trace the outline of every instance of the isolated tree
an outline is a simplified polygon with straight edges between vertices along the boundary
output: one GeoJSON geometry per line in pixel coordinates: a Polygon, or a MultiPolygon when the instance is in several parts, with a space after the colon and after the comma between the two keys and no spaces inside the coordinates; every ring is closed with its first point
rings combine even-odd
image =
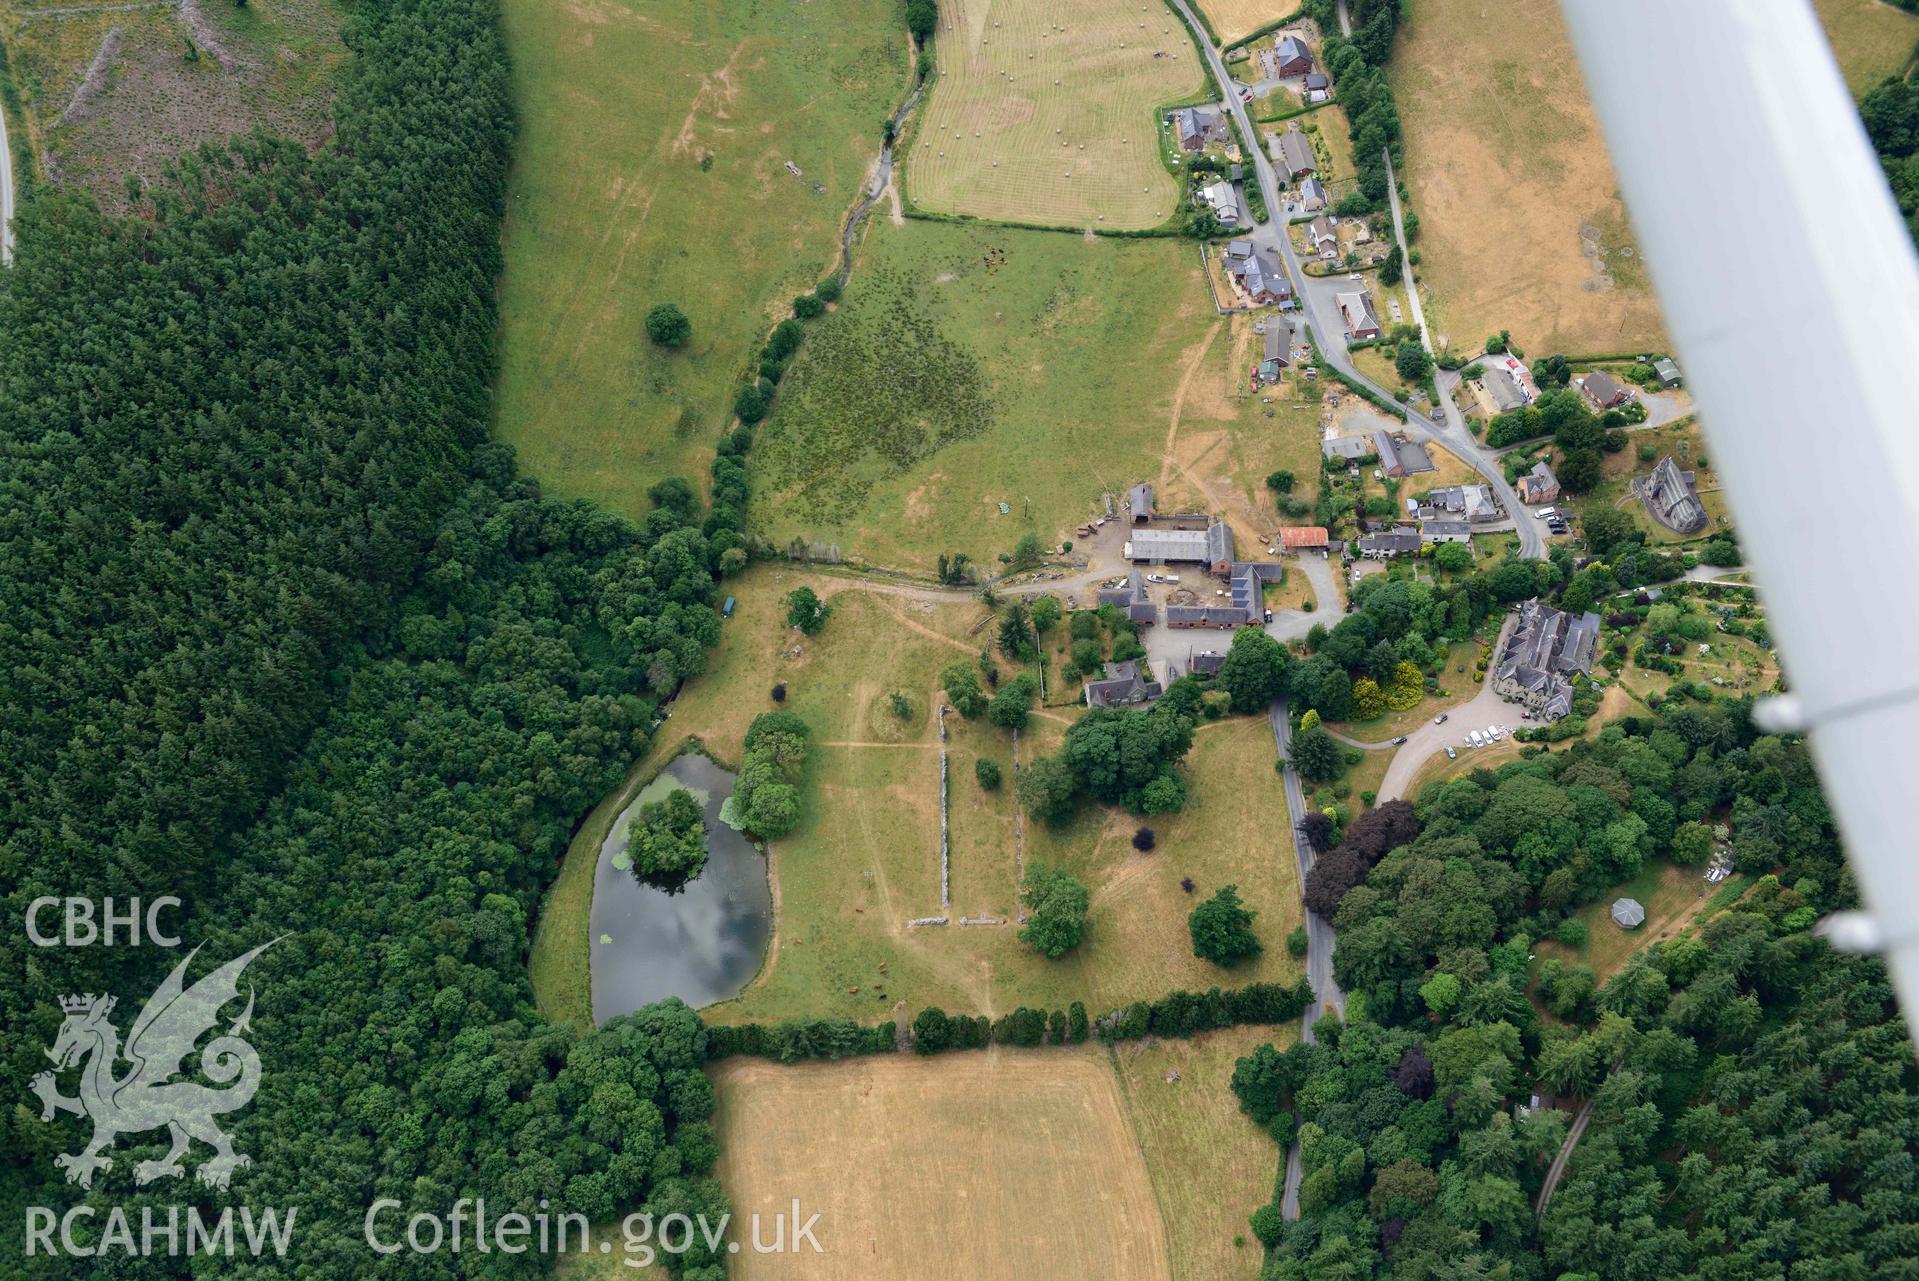
{"type": "Polygon", "coordinates": [[[1269,474],[1265,482],[1268,488],[1277,494],[1288,494],[1293,491],[1296,481],[1294,473],[1290,470],[1282,469],[1269,474]]]}
{"type": "Polygon", "coordinates": [[[1343,763],[1340,747],[1323,727],[1316,726],[1294,734],[1291,740],[1290,762],[1303,778],[1316,782],[1326,782],[1338,776],[1343,763]]]}
{"type": "Polygon", "coordinates": [[[787,696],[787,686],[783,683],[777,683],[770,689],[770,698],[776,703],[783,703],[787,696]]]}
{"type": "Polygon", "coordinates": [[[1137,829],[1132,839],[1133,848],[1141,852],[1149,852],[1155,848],[1156,842],[1156,837],[1152,828],[1143,826],[1137,829]]]}
{"type": "Polygon", "coordinates": [[[991,791],[999,789],[1002,782],[1002,769],[994,759],[979,756],[975,761],[975,779],[983,790],[991,791]]]}
{"type": "Polygon", "coordinates": [[[1283,693],[1289,656],[1282,644],[1261,629],[1241,628],[1235,635],[1220,670],[1214,678],[1216,686],[1231,695],[1233,711],[1241,713],[1262,711],[1283,693]]]}
{"type": "Polygon", "coordinates": [[[1433,359],[1416,339],[1404,339],[1397,344],[1395,356],[1395,367],[1401,378],[1408,383],[1421,382],[1433,369],[1433,359]]]}
{"type": "Polygon", "coordinates": [[[1047,957],[1056,959],[1082,942],[1090,899],[1086,888],[1065,870],[1043,863],[1035,863],[1029,870],[1021,899],[1029,910],[1028,922],[1019,932],[1019,937],[1047,957]]]}
{"type": "Polygon", "coordinates": [[[686,788],[674,788],[664,799],[643,805],[629,831],[629,852],[634,875],[649,883],[675,885],[699,876],[706,858],[705,828],[699,802],[686,788]]]}
{"type": "Polygon", "coordinates": [[[899,691],[892,691],[889,695],[889,705],[894,715],[901,720],[909,719],[912,714],[912,704],[906,695],[899,691]]]}
{"type": "Polygon", "coordinates": [[[1242,904],[1235,885],[1228,884],[1195,907],[1189,915],[1189,927],[1195,955],[1222,966],[1231,966],[1260,952],[1262,948],[1250,925],[1257,914],[1242,904]]]}
{"type": "Polygon", "coordinates": [[[655,305],[649,310],[645,319],[645,326],[650,339],[657,345],[668,347],[680,347],[685,345],[690,338],[691,322],[674,303],[664,302],[655,305]]]}
{"type": "Polygon", "coordinates": [[[809,636],[817,634],[824,625],[832,609],[809,587],[802,586],[789,593],[784,599],[788,607],[787,622],[809,636]]]}
{"type": "Polygon", "coordinates": [[[1006,657],[1023,662],[1032,661],[1037,655],[1036,636],[1027,606],[1023,601],[1013,601],[1002,614],[997,635],[999,649],[1006,657]]]}

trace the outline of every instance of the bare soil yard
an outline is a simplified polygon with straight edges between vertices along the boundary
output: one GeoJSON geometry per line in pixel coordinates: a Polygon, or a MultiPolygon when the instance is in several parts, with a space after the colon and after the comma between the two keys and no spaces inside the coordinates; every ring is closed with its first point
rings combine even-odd
{"type": "Polygon", "coordinates": [[[1180,193],[1156,151],[1161,144],[1157,108],[1198,91],[1205,73],[1181,24],[1160,0],[1116,5],[1095,0],[948,0],[942,5],[937,45],[940,71],[905,165],[906,193],[924,210],[1024,222],[1132,229],[1155,227],[1172,216],[1180,193]]]}
{"type": "Polygon", "coordinates": [[[813,1281],[915,1281],[934,1275],[985,1281],[1157,1281],[1170,1275],[1166,1230],[1119,1085],[1100,1048],[960,1053],[930,1059],[904,1055],[794,1066],[735,1059],[715,1066],[722,1178],[737,1218],[784,1213],[796,1196],[807,1214],[818,1212],[822,1254],[735,1254],[730,1272],[744,1281],[797,1277],[813,1281]]]}
{"type": "Polygon", "coordinates": [[[1420,218],[1421,283],[1429,290],[1434,336],[1461,351],[1477,350],[1486,335],[1507,328],[1527,351],[1570,353],[1663,348],[1664,323],[1629,231],[1614,174],[1555,0],[1424,0],[1409,16],[1390,69],[1403,121],[1410,205],[1420,218]]]}

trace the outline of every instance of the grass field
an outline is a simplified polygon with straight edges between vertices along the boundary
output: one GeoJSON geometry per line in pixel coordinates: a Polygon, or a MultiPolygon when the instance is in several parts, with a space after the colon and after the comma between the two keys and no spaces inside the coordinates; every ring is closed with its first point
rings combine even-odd
{"type": "Polygon", "coordinates": [[[630,516],[645,513],[645,488],[665,475],[682,474],[703,489],[711,443],[729,417],[735,389],[770,325],[836,261],[838,230],[879,147],[880,124],[907,90],[908,45],[896,0],[848,0],[828,6],[788,0],[736,6],[719,0],[574,0],[558,5],[511,0],[503,7],[520,123],[506,225],[496,429],[551,492],[588,498],[630,516]],[[692,340],[678,352],[658,349],[645,338],[643,315],[662,300],[677,303],[693,322],[692,340]]]}
{"type": "Polygon", "coordinates": [[[14,122],[13,147],[32,145],[45,173],[63,185],[90,191],[111,212],[127,208],[126,179],[156,179],[174,156],[204,142],[219,142],[259,125],[315,146],[332,132],[330,105],[336,76],[350,55],[338,32],[344,9],[328,0],[253,0],[245,6],[200,2],[188,8],[77,7],[52,1],[9,6],[5,42],[10,70],[25,101],[27,119],[14,122]]]}
{"type": "Polygon", "coordinates": [[[937,43],[939,71],[904,166],[906,194],[923,210],[1029,223],[1131,229],[1157,227],[1175,214],[1178,187],[1157,153],[1161,133],[1156,109],[1199,91],[1205,72],[1181,23],[1161,1],[1119,5],[1093,0],[947,0],[941,6],[937,43]]]}
{"type": "Polygon", "coordinates": [[[1919,41],[1919,18],[1880,0],[1814,0],[1814,5],[1847,82],[1855,96],[1861,95],[1887,77],[1899,74],[1912,59],[1915,41],[1919,41]]]}
{"type": "Polygon", "coordinates": [[[1240,1112],[1229,1085],[1235,1061],[1264,1043],[1287,1047],[1295,1037],[1292,1025],[1280,1028],[1232,1028],[1209,1033],[1189,1041],[1163,1040],[1123,1044],[1114,1048],[1113,1059],[1172,1248],[1172,1281],[1253,1281],[1263,1254],[1251,1234],[1247,1216],[1269,1199],[1284,1155],[1269,1136],[1240,1112]]]}
{"type": "Polygon", "coordinates": [[[754,529],[779,546],[799,534],[882,564],[931,568],[939,552],[964,551],[988,566],[1031,528],[1047,541],[1063,538],[1098,510],[1101,496],[1158,474],[1169,434],[1179,418],[1220,418],[1237,412],[1208,379],[1185,380],[1227,328],[1214,316],[1193,245],[1169,241],[1095,241],[1063,234],[910,222],[900,227],[881,221],[868,237],[845,297],[835,313],[812,324],[753,457],[754,529]]]}
{"type": "Polygon", "coordinates": [[[1405,129],[1406,182],[1420,222],[1421,284],[1431,292],[1428,312],[1436,340],[1462,352],[1478,350],[1486,335],[1508,328],[1525,351],[1570,353],[1663,348],[1663,322],[1628,228],[1612,170],[1555,0],[1424,0],[1411,10],[1390,69],[1405,129]]]}
{"type": "Polygon", "coordinates": [[[986,1281],[1155,1281],[1168,1275],[1168,1239],[1142,1154],[1115,1076],[1098,1047],[951,1054],[935,1058],[893,1055],[828,1064],[783,1065],[735,1059],[712,1068],[718,1095],[717,1129],[722,1153],[718,1169],[737,1217],[784,1213],[796,1196],[807,1214],[818,1212],[822,1254],[735,1254],[728,1272],[742,1281],[803,1276],[810,1281],[915,1281],[930,1274],[986,1281]]]}

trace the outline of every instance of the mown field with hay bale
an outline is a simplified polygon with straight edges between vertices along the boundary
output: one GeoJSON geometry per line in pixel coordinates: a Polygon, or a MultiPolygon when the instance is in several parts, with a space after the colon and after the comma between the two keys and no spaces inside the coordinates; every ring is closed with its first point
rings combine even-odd
{"type": "Polygon", "coordinates": [[[1173,216],[1180,192],[1160,153],[1159,107],[1194,95],[1207,83],[1203,66],[1182,24],[1163,2],[1114,4],[1093,0],[1064,0],[1042,5],[1026,0],[943,0],[936,44],[939,72],[904,163],[905,191],[918,210],[1017,222],[1133,230],[1158,226],[1173,216]]]}

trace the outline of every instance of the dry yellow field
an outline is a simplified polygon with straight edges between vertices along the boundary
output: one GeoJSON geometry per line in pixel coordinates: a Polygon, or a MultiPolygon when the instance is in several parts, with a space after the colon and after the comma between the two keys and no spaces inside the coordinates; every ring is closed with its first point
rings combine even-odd
{"type": "Polygon", "coordinates": [[[1172,1281],[1253,1281],[1262,1262],[1262,1251],[1249,1232],[1248,1216],[1271,1197],[1283,1154],[1268,1134],[1240,1112],[1229,1085],[1235,1061],[1268,1042],[1285,1049],[1295,1038],[1295,1024],[1221,1029],[1187,1041],[1161,1040],[1119,1045],[1113,1053],[1121,1084],[1159,1204],[1172,1252],[1172,1281]]]}
{"type": "Polygon", "coordinates": [[[818,1212],[821,1253],[758,1254],[745,1246],[733,1258],[729,1274],[744,1281],[797,1277],[810,1281],[916,1281],[933,1275],[983,1281],[1159,1281],[1170,1274],[1166,1232],[1124,1100],[1102,1049],[963,1052],[930,1059],[899,1055],[792,1067],[735,1058],[714,1067],[722,1157],[717,1168],[737,1218],[785,1213],[796,1196],[805,1216],[818,1212]]]}
{"type": "Polygon", "coordinates": [[[1024,222],[1131,229],[1155,227],[1174,214],[1177,186],[1155,152],[1159,137],[1157,108],[1197,91],[1204,73],[1186,31],[1160,0],[1136,7],[1093,0],[949,0],[940,6],[939,73],[904,169],[905,191],[923,210],[1024,222]]]}
{"type": "Polygon", "coordinates": [[[1298,11],[1299,6],[1289,0],[1203,0],[1195,8],[1202,11],[1215,32],[1223,43],[1230,43],[1268,24],[1298,11]]]}
{"type": "Polygon", "coordinates": [[[1582,353],[1656,349],[1665,346],[1663,321],[1628,227],[1616,180],[1555,0],[1423,0],[1410,14],[1390,68],[1405,132],[1406,182],[1420,222],[1421,281],[1433,296],[1428,306],[1436,336],[1462,352],[1476,350],[1487,334],[1508,328],[1525,351],[1582,353]]]}

